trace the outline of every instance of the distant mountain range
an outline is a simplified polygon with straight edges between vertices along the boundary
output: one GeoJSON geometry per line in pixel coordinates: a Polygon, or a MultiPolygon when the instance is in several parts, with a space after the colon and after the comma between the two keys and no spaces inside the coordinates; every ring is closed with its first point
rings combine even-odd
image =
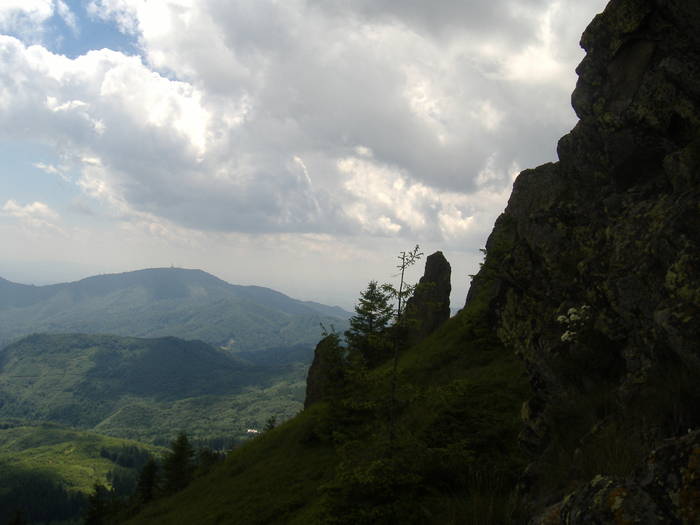
{"type": "Polygon", "coordinates": [[[94,276],[75,282],[43,286],[17,284],[0,278],[0,347],[29,334],[38,333],[71,333],[112,334],[136,337],[157,337],[172,336],[188,339],[197,339],[236,351],[247,351],[315,344],[321,336],[321,323],[343,330],[350,314],[341,308],[308,301],[299,301],[265,287],[232,285],[204,271],[176,268],[156,268],[116,274],[94,276]]]}

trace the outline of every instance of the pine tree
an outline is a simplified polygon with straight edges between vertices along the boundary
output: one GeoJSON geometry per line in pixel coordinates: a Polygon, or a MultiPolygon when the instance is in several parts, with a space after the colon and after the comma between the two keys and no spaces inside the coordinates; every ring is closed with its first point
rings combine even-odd
{"type": "Polygon", "coordinates": [[[85,513],[85,525],[101,525],[104,523],[108,513],[109,496],[110,494],[108,489],[103,485],[96,483],[94,484],[93,491],[88,498],[88,504],[85,513]]]}
{"type": "Polygon", "coordinates": [[[350,319],[350,329],[344,333],[351,353],[356,352],[362,357],[367,366],[374,366],[384,358],[388,356],[389,346],[386,336],[386,329],[394,314],[393,306],[389,294],[374,281],[370,281],[365,291],[361,292],[361,296],[355,308],[356,315],[350,319]]]}
{"type": "Polygon", "coordinates": [[[171,444],[171,452],[166,455],[163,461],[164,483],[164,490],[167,495],[175,493],[185,488],[192,480],[195,466],[194,461],[194,450],[185,433],[180,433],[176,439],[171,444]]]}
{"type": "Polygon", "coordinates": [[[225,459],[225,454],[214,450],[208,447],[198,448],[196,456],[197,456],[196,464],[195,477],[199,477],[206,474],[217,464],[225,459]]]}
{"type": "Polygon", "coordinates": [[[141,505],[150,502],[156,497],[158,478],[158,465],[154,459],[151,457],[141,470],[136,489],[136,499],[138,504],[141,505]]]}
{"type": "Polygon", "coordinates": [[[264,427],[263,432],[268,432],[272,430],[276,427],[277,423],[276,416],[273,415],[268,418],[264,427]]]}

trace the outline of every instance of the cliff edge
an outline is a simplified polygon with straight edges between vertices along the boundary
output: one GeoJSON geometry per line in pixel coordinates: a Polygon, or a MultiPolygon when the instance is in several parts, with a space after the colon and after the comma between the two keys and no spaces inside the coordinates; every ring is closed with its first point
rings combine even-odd
{"type": "MultiPolygon", "coordinates": [[[[487,294],[501,341],[524,360],[535,395],[523,405],[521,442],[533,459],[520,487],[541,506],[552,502],[604,470],[625,476],[655,447],[697,428],[700,422],[700,272],[700,3],[689,0],[612,0],[587,28],[580,43],[588,54],[577,69],[579,79],[571,101],[581,121],[558,144],[559,162],[524,171],[517,178],[508,204],[488,240],[485,265],[474,280],[467,303],[487,294]],[[552,465],[568,470],[566,474],[555,474],[552,465]]],[[[660,512],[670,521],[682,519],[677,508],[660,512]]]]}

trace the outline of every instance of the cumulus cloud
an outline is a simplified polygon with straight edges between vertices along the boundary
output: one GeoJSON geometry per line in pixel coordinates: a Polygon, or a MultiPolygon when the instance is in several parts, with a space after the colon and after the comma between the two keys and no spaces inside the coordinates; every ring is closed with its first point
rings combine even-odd
{"type": "MultiPolygon", "coordinates": [[[[0,38],[0,134],[54,145],[79,174],[76,181],[84,193],[106,204],[118,215],[171,231],[180,228],[218,232],[250,232],[388,236],[442,240],[457,245],[483,236],[506,201],[515,168],[553,160],[556,139],[574,123],[568,100],[574,82],[573,69],[580,55],[576,43],[584,21],[603,6],[603,0],[500,0],[491,2],[419,1],[215,0],[91,0],[90,15],[112,22],[139,42],[141,57],[102,49],[71,59],[9,36],[0,38]]],[[[70,11],[62,1],[27,1],[21,14],[38,24],[56,12],[70,23],[70,11]]]]}
{"type": "Polygon", "coordinates": [[[33,229],[44,229],[63,234],[63,230],[56,224],[60,216],[45,203],[36,201],[23,206],[15,201],[11,199],[6,201],[1,209],[2,214],[18,220],[23,225],[33,229]]]}
{"type": "Polygon", "coordinates": [[[0,28],[4,31],[16,29],[19,26],[24,26],[35,27],[42,23],[53,15],[55,5],[53,0],[4,0],[0,7],[0,28]]]}
{"type": "MultiPolygon", "coordinates": [[[[454,247],[468,237],[480,234],[492,224],[494,217],[493,204],[499,205],[504,197],[503,193],[494,193],[486,187],[489,179],[485,178],[479,184],[483,187],[470,194],[438,190],[422,183],[413,181],[402,172],[393,167],[379,164],[366,154],[345,158],[338,161],[338,170],[347,176],[343,188],[350,196],[343,200],[348,203],[345,212],[370,234],[390,236],[404,232],[423,232],[425,237],[442,240],[446,246],[454,247]]],[[[362,148],[363,153],[368,150],[362,148]]]]}
{"type": "Polygon", "coordinates": [[[74,14],[64,0],[3,0],[0,4],[0,32],[14,33],[32,41],[40,41],[45,29],[44,24],[54,16],[59,16],[72,31],[77,31],[77,22],[74,14]]]}

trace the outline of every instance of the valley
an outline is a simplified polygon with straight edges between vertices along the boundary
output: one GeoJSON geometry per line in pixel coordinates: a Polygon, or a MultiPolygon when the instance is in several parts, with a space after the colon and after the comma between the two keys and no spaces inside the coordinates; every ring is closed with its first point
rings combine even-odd
{"type": "MultiPolygon", "coordinates": [[[[27,519],[73,520],[84,512],[95,482],[123,494],[132,491],[140,468],[149,456],[160,457],[177,435],[184,432],[195,447],[223,451],[239,446],[251,437],[251,429],[262,430],[268,420],[283,422],[303,409],[306,372],[313,356],[313,344],[321,336],[321,324],[343,328],[350,314],[339,308],[295,300],[267,288],[234,286],[198,270],[155,269],[85,279],[79,282],[37,287],[17,284],[0,279],[0,400],[0,461],[6,473],[0,491],[8,499],[0,508],[24,508],[27,519]],[[122,448],[140,456],[127,468],[111,460],[109,451],[122,448]],[[51,495],[40,510],[30,495],[37,489],[51,495]]],[[[0,523],[12,518],[9,512],[0,515],[0,523]]]]}

